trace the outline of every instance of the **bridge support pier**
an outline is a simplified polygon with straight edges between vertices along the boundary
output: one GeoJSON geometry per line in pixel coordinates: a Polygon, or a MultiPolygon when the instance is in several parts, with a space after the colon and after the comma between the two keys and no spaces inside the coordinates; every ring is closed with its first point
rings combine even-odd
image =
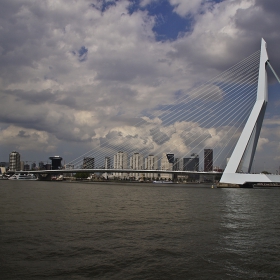
{"type": "Polygon", "coordinates": [[[221,183],[218,183],[217,186],[217,188],[240,188],[240,185],[236,184],[221,183]]]}
{"type": "Polygon", "coordinates": [[[51,179],[52,175],[50,173],[46,174],[48,173],[41,173],[43,174],[38,174],[38,177],[39,181],[51,181],[51,179]]]}
{"type": "Polygon", "coordinates": [[[255,183],[250,183],[238,184],[222,183],[218,183],[217,186],[217,188],[253,188],[253,187],[255,183]]]}

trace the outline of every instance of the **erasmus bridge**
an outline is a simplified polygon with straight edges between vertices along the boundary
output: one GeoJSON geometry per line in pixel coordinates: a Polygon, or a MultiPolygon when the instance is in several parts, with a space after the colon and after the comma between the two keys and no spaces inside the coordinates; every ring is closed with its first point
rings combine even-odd
{"type": "Polygon", "coordinates": [[[133,126],[129,125],[123,129],[111,129],[110,133],[99,138],[94,148],[71,162],[62,170],[48,170],[32,171],[32,173],[47,174],[84,172],[91,173],[97,172],[108,173],[132,173],[147,174],[152,173],[186,175],[194,174],[207,175],[221,175],[220,183],[229,184],[245,185],[257,183],[269,183],[280,182],[280,175],[264,174],[256,174],[252,173],[253,162],[268,101],[267,67],[269,67],[280,84],[280,80],[270,64],[266,48],[266,43],[262,38],[261,49],[204,84],[200,85],[186,94],[179,92],[174,103],[156,108],[156,114],[148,114],[137,118],[133,126]],[[162,162],[160,167],[161,155],[169,149],[169,153],[178,154],[177,163],[188,154],[194,153],[199,155],[207,148],[213,149],[214,153],[213,162],[220,162],[219,166],[224,165],[223,172],[193,170],[189,171],[178,168],[164,168],[162,162]],[[153,165],[134,164],[126,162],[125,166],[120,165],[115,166],[103,164],[101,168],[86,169],[80,168],[85,157],[94,157],[95,164],[103,162],[111,155],[115,155],[119,151],[123,151],[127,155],[140,154],[153,157],[153,165]],[[147,133],[146,137],[140,135],[143,131],[147,133]]]}

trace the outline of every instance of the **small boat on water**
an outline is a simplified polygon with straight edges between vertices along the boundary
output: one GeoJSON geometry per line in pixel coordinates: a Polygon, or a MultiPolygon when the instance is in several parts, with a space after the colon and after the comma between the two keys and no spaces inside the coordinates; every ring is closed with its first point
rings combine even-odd
{"type": "Polygon", "coordinates": [[[8,178],[10,180],[30,180],[28,181],[33,180],[38,180],[38,178],[33,174],[21,174],[17,173],[8,178]]]}
{"type": "Polygon", "coordinates": [[[59,175],[57,178],[57,176],[53,176],[51,177],[51,181],[63,181],[64,180],[64,176],[63,175],[59,175]]]}
{"type": "Polygon", "coordinates": [[[63,175],[59,175],[56,179],[56,181],[63,181],[64,178],[63,175]]]}

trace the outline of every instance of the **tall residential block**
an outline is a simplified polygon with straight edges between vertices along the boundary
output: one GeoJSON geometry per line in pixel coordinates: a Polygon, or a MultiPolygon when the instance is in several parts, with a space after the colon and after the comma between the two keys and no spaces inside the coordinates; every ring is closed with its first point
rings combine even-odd
{"type": "Polygon", "coordinates": [[[20,154],[18,152],[14,151],[10,153],[9,158],[9,170],[12,171],[19,171],[20,169],[20,154]]]}
{"type": "Polygon", "coordinates": [[[213,171],[213,149],[204,149],[204,171],[208,172],[209,171],[213,171]]]}
{"type": "MultiPolygon", "coordinates": [[[[158,157],[153,155],[149,155],[146,159],[145,157],[145,164],[144,168],[147,170],[158,170],[158,157]]],[[[158,178],[158,173],[145,173],[145,177],[148,178],[154,179],[158,178]]]]}
{"type": "MultiPolygon", "coordinates": [[[[142,155],[138,153],[134,153],[130,159],[130,169],[137,170],[143,170],[144,168],[144,166],[143,155],[142,155]]],[[[143,174],[139,173],[132,173],[131,175],[137,179],[140,179],[138,178],[143,177],[143,174]]]]}
{"type": "MultiPolygon", "coordinates": [[[[128,167],[128,156],[126,152],[119,151],[115,156],[114,154],[114,169],[127,169],[128,167]]],[[[127,173],[116,173],[118,172],[114,173],[114,176],[118,177],[123,178],[127,177],[127,173]]]]}
{"type": "Polygon", "coordinates": [[[24,170],[24,166],[25,162],[24,161],[20,161],[20,170],[24,170]]]}
{"type": "Polygon", "coordinates": [[[111,169],[111,158],[109,157],[105,157],[105,161],[104,168],[107,169],[111,169]]]}

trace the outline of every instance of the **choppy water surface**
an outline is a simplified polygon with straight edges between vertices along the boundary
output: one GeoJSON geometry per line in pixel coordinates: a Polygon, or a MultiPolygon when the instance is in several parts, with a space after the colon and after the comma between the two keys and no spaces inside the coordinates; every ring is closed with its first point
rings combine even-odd
{"type": "Polygon", "coordinates": [[[137,184],[74,183],[54,182],[0,181],[0,279],[220,279],[280,279],[280,189],[211,189],[209,185],[201,186],[137,184]]]}

